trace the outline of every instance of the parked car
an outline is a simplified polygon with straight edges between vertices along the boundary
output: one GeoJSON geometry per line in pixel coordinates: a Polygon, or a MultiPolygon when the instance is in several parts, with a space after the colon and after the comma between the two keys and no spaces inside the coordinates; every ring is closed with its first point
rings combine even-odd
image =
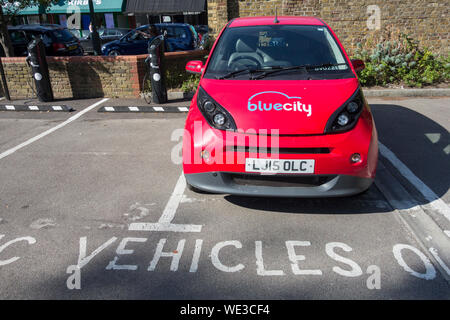
{"type": "Polygon", "coordinates": [[[61,27],[60,25],[50,24],[31,24],[29,25],[23,25],[13,26],[8,28],[16,56],[25,56],[28,54],[27,50],[27,46],[34,38],[39,37],[42,39],[46,49],[46,55],[51,56],[64,56],[83,55],[83,50],[78,39],[66,28],[61,27]]]}
{"type": "Polygon", "coordinates": [[[378,157],[378,146],[377,133],[373,117],[358,81],[357,72],[364,69],[364,62],[360,60],[350,60],[334,32],[321,19],[308,17],[253,17],[233,19],[225,28],[217,40],[206,64],[199,60],[187,62],[186,70],[200,75],[200,82],[191,103],[185,126],[183,141],[183,170],[188,186],[195,191],[231,194],[244,196],[281,197],[337,197],[354,195],[366,191],[374,181],[378,157]]]}
{"type": "MultiPolygon", "coordinates": [[[[103,45],[109,42],[117,40],[121,38],[125,35],[131,31],[131,29],[121,28],[113,28],[109,29],[98,29],[100,40],[101,45],[103,45]]],[[[86,53],[93,53],[94,49],[93,51],[92,37],[91,33],[89,33],[83,37],[79,38],[81,45],[86,53]]]]}
{"type": "Polygon", "coordinates": [[[68,31],[72,33],[77,39],[81,39],[82,38],[86,36],[84,35],[83,34],[83,30],[77,29],[68,29],[68,31]]]}
{"type": "Polygon", "coordinates": [[[198,33],[202,35],[209,32],[209,29],[207,25],[195,25],[194,27],[197,32],[198,33]]]}
{"type": "MultiPolygon", "coordinates": [[[[29,41],[24,32],[19,30],[9,30],[9,34],[10,36],[11,42],[14,52],[14,56],[25,56],[28,54],[27,50],[27,46],[29,42],[29,41]]],[[[6,56],[2,46],[0,46],[0,56],[2,57],[6,56]]]]}
{"type": "MultiPolygon", "coordinates": [[[[166,38],[166,51],[175,51],[194,50],[198,47],[197,37],[189,24],[175,23],[163,23],[155,25],[160,34],[165,34],[166,38]]],[[[102,46],[102,51],[103,55],[131,55],[144,54],[148,53],[148,44],[149,40],[144,37],[135,30],[146,31],[150,25],[145,25],[129,32],[118,40],[110,42],[102,46]]]]}

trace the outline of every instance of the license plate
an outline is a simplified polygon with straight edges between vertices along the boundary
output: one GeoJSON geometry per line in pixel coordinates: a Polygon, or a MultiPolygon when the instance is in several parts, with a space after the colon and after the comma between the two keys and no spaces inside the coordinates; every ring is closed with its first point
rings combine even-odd
{"type": "Polygon", "coordinates": [[[75,50],[77,47],[77,45],[71,45],[73,46],[69,46],[68,49],[69,50],[75,50]]]}
{"type": "Polygon", "coordinates": [[[250,158],[246,158],[246,164],[245,171],[248,172],[273,173],[314,173],[315,160],[309,159],[300,160],[298,159],[268,159],[250,158]]]}

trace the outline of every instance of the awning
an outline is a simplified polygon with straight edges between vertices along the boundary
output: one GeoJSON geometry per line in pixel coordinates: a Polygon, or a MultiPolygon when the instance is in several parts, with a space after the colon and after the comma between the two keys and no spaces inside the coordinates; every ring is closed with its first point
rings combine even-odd
{"type": "Polygon", "coordinates": [[[206,0],[127,0],[126,11],[128,13],[142,13],[157,14],[172,13],[195,12],[201,12],[205,11],[205,4],[206,0]]]}
{"type": "MultiPolygon", "coordinates": [[[[89,7],[88,0],[61,0],[57,3],[51,5],[46,8],[39,5],[31,6],[23,10],[22,10],[17,14],[22,15],[30,15],[47,13],[48,14],[72,14],[76,12],[85,13],[89,13],[89,7]]],[[[94,12],[100,13],[123,12],[125,7],[125,0],[93,0],[94,12]]]]}

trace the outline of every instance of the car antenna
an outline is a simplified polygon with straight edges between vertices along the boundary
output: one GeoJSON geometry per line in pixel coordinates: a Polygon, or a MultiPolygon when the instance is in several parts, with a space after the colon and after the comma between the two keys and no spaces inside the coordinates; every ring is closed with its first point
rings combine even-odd
{"type": "Polygon", "coordinates": [[[274,23],[278,23],[281,21],[278,20],[277,13],[277,8],[275,8],[276,12],[275,11],[275,16],[274,23]]]}

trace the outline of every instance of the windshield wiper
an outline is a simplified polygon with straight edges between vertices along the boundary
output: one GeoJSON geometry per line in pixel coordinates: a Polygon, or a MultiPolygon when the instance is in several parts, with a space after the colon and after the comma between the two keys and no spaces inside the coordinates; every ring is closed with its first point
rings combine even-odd
{"type": "Polygon", "coordinates": [[[342,65],[346,65],[346,63],[324,63],[322,64],[312,65],[306,64],[308,65],[300,65],[285,67],[278,67],[277,66],[275,70],[266,71],[256,77],[252,79],[257,80],[265,77],[271,74],[272,74],[283,71],[296,70],[303,70],[307,71],[309,69],[323,68],[342,65]]]}
{"type": "Polygon", "coordinates": [[[257,69],[253,69],[245,68],[247,69],[242,69],[230,72],[222,76],[215,78],[221,80],[229,78],[239,74],[249,72],[247,73],[260,72],[264,70],[257,69]]]}
{"type": "MultiPolygon", "coordinates": [[[[266,72],[269,70],[276,70],[283,69],[286,67],[278,66],[267,66],[269,67],[264,67],[261,69],[253,69],[247,68],[238,70],[231,72],[228,73],[222,76],[217,76],[216,79],[220,79],[220,80],[232,77],[235,75],[247,72],[251,74],[259,72],[266,72]]],[[[250,78],[251,80],[256,79],[254,78],[250,78]]]]}

